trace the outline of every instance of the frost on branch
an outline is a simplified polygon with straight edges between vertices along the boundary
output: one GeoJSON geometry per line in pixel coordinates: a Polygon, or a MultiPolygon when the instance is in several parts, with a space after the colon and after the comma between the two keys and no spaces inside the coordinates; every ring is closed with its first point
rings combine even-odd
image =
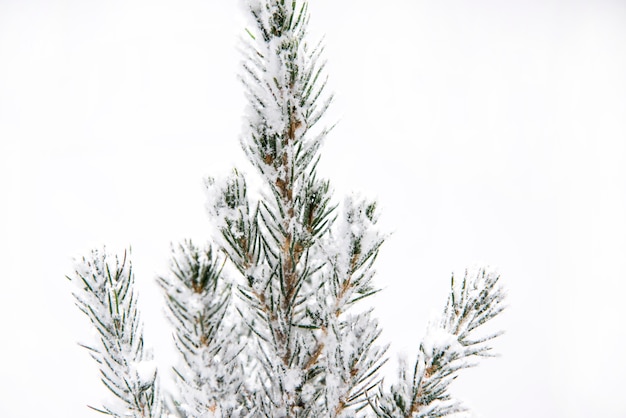
{"type": "Polygon", "coordinates": [[[316,129],[316,125],[327,109],[332,99],[332,95],[325,97],[326,80],[321,80],[325,63],[320,61],[323,49],[320,44],[311,50],[305,38],[308,21],[308,7],[305,1],[299,7],[293,1],[248,1],[248,13],[254,28],[249,32],[251,40],[245,43],[245,59],[241,79],[244,85],[248,103],[242,145],[250,160],[270,182],[271,191],[278,196],[288,194],[289,183],[296,181],[310,168],[310,164],[314,162],[321,143],[328,132],[327,128],[316,129]]]}
{"type": "Polygon", "coordinates": [[[210,246],[204,249],[198,248],[189,240],[173,248],[170,274],[159,278],[159,283],[164,290],[170,318],[175,330],[174,339],[183,360],[181,367],[175,369],[181,397],[175,401],[178,411],[186,417],[198,417],[209,411],[230,416],[245,409],[245,389],[243,385],[243,371],[237,356],[242,348],[236,337],[235,328],[226,317],[231,294],[231,287],[222,276],[224,261],[218,257],[210,246]]]}
{"type": "Polygon", "coordinates": [[[456,283],[453,276],[449,297],[442,316],[438,323],[431,323],[419,349],[418,357],[410,377],[405,366],[401,364],[399,382],[391,387],[391,394],[381,392],[372,405],[378,416],[389,417],[441,417],[467,411],[460,402],[452,398],[448,392],[449,385],[456,377],[459,370],[474,366],[473,358],[492,356],[490,341],[499,336],[501,332],[493,333],[478,337],[474,333],[479,327],[495,317],[504,309],[503,303],[505,295],[498,283],[499,277],[496,273],[482,269],[473,273],[467,272],[461,283],[456,283]]]}
{"type": "Polygon", "coordinates": [[[206,181],[207,201],[207,208],[211,223],[214,229],[213,238],[226,253],[237,269],[243,274],[248,275],[247,271],[253,266],[257,265],[261,256],[261,250],[258,231],[258,223],[256,219],[258,208],[251,213],[246,180],[243,175],[235,169],[230,176],[223,179],[210,178],[206,181]]]}
{"type": "Polygon", "coordinates": [[[114,417],[161,418],[162,404],[157,383],[157,372],[151,359],[144,349],[142,326],[138,315],[136,298],[133,292],[134,278],[131,263],[126,258],[126,251],[122,258],[110,256],[104,251],[94,250],[90,256],[76,262],[74,275],[68,278],[76,285],[75,298],[78,307],[90,320],[99,336],[99,340],[86,347],[100,368],[103,383],[114,394],[117,401],[98,410],[114,417]]]}

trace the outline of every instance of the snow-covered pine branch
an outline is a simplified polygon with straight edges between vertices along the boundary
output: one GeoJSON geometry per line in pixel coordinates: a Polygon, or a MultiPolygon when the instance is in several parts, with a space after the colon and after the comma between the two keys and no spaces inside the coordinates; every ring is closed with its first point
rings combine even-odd
{"type": "Polygon", "coordinates": [[[391,387],[391,393],[380,392],[379,396],[372,403],[373,408],[380,417],[415,417],[442,417],[465,412],[465,408],[459,401],[452,398],[448,391],[450,383],[456,378],[459,370],[474,366],[473,358],[492,356],[490,341],[499,336],[501,332],[492,333],[477,337],[474,332],[499,314],[504,308],[505,293],[498,283],[499,275],[494,272],[481,269],[472,273],[466,271],[463,280],[458,284],[452,276],[450,295],[439,323],[430,323],[426,336],[422,340],[412,376],[409,376],[405,365],[400,365],[399,382],[391,387]]]}
{"type": "Polygon", "coordinates": [[[74,274],[67,277],[77,286],[74,294],[77,305],[89,319],[99,335],[99,340],[86,347],[99,366],[103,383],[115,396],[116,401],[100,408],[92,408],[115,417],[158,418],[162,417],[162,399],[158,388],[157,371],[154,363],[144,348],[142,326],[137,309],[137,300],[133,290],[134,277],[131,264],[125,254],[121,257],[107,255],[105,250],[93,250],[89,257],[76,261],[74,274]]]}
{"type": "MultiPolygon", "coordinates": [[[[352,306],[377,292],[372,280],[374,275],[373,265],[384,238],[376,228],[377,216],[375,202],[350,196],[344,202],[339,209],[340,214],[330,233],[323,242],[324,253],[328,261],[322,281],[322,289],[327,292],[326,300],[333,301],[324,312],[327,329],[324,342],[324,364],[329,374],[325,390],[330,396],[326,403],[337,402],[333,407],[338,413],[348,407],[358,410],[365,406],[368,392],[378,385],[377,372],[386,361],[384,357],[387,347],[379,347],[375,343],[380,333],[377,321],[371,317],[371,310],[355,313],[349,312],[352,306]]],[[[351,416],[348,409],[344,415],[351,416]]]]}
{"type": "Polygon", "coordinates": [[[174,339],[183,361],[181,367],[175,368],[180,398],[174,399],[174,404],[178,412],[185,417],[200,417],[208,411],[214,412],[216,416],[242,416],[241,411],[246,409],[246,391],[243,385],[243,369],[237,357],[242,348],[237,336],[235,327],[225,319],[231,296],[231,287],[221,275],[224,261],[219,258],[211,246],[201,249],[188,240],[172,248],[171,272],[158,280],[165,293],[169,316],[175,330],[174,339]]]}

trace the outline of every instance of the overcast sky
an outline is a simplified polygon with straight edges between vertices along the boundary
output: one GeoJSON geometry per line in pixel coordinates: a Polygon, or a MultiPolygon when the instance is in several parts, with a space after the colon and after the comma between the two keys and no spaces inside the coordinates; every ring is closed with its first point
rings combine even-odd
{"type": "MultiPolygon", "coordinates": [[[[339,195],[354,189],[379,198],[384,229],[393,232],[379,256],[377,281],[384,290],[375,302],[393,358],[400,352],[413,359],[430,314],[443,306],[451,272],[462,273],[465,266],[488,264],[498,268],[509,291],[509,309],[493,326],[508,331],[495,345],[501,356],[463,374],[453,388],[482,418],[624,417],[625,333],[623,305],[626,273],[626,3],[619,0],[437,0],[312,0],[311,39],[326,37],[329,83],[337,98],[326,122],[340,121],[322,150],[321,175],[331,179],[339,195]]],[[[169,329],[160,314],[163,305],[153,277],[166,269],[169,244],[185,238],[208,239],[202,183],[205,176],[226,171],[234,164],[246,168],[238,143],[244,102],[237,76],[240,58],[237,49],[246,24],[236,0],[107,0],[0,0],[0,153],[2,286],[0,292],[0,417],[98,417],[84,405],[99,406],[105,395],[95,365],[75,341],[90,342],[90,328],[74,305],[65,275],[72,272],[72,257],[104,244],[114,249],[132,245],[149,344],[162,362],[170,357],[169,329]]]]}

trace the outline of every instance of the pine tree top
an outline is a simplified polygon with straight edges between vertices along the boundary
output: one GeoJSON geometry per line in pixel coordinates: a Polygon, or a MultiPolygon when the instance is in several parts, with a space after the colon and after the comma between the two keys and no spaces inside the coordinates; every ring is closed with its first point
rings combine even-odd
{"type": "Polygon", "coordinates": [[[89,348],[102,373],[104,382],[118,402],[98,410],[113,416],[160,417],[165,409],[181,417],[345,417],[368,416],[391,417],[430,417],[451,415],[464,411],[463,406],[451,397],[448,388],[460,369],[470,367],[474,358],[491,354],[489,342],[499,334],[476,336],[475,331],[502,311],[504,297],[497,274],[484,270],[469,273],[459,282],[452,280],[450,294],[440,321],[430,325],[411,373],[402,367],[398,382],[386,389],[378,375],[386,360],[387,346],[378,342],[381,330],[371,310],[352,308],[376,293],[374,263],[386,236],[378,228],[377,202],[352,195],[336,201],[330,182],[319,177],[317,170],[321,145],[331,129],[321,121],[333,98],[326,91],[322,45],[307,43],[308,7],[307,1],[255,0],[244,4],[250,20],[241,77],[248,102],[241,145],[259,177],[260,192],[251,194],[246,176],[235,168],[228,177],[207,179],[208,212],[214,234],[205,246],[186,241],[172,248],[171,271],[160,278],[182,363],[173,369],[181,392],[166,402],[159,388],[157,375],[144,348],[130,264],[98,251],[78,262],[72,279],[79,286],[75,298],[100,335],[100,342],[89,348]]]}

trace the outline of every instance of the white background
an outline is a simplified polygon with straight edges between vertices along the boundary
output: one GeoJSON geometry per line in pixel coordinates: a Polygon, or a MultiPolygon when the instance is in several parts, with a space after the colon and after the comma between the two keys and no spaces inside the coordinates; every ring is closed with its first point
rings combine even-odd
{"type": "MultiPolygon", "coordinates": [[[[385,331],[381,340],[392,341],[390,375],[398,352],[413,358],[430,314],[443,306],[451,271],[461,274],[466,265],[486,263],[497,266],[508,289],[510,309],[493,325],[508,331],[495,345],[502,355],[462,374],[453,391],[485,418],[570,417],[626,417],[623,303],[626,253],[626,3],[618,0],[421,1],[315,0],[311,4],[313,41],[325,34],[330,89],[337,95],[327,123],[339,122],[322,151],[321,175],[331,179],[339,195],[355,189],[379,197],[383,227],[392,233],[379,257],[377,311],[385,331]]],[[[0,156],[1,162],[0,417],[97,417],[84,404],[98,406],[105,396],[95,365],[75,341],[90,342],[90,328],[73,303],[66,275],[72,272],[71,258],[106,243],[112,250],[132,245],[148,338],[160,360],[168,359],[169,328],[161,317],[162,303],[153,278],[166,269],[169,243],[188,237],[205,240],[208,229],[204,213],[203,178],[245,164],[238,143],[244,101],[236,76],[240,59],[237,49],[245,24],[237,1],[0,0],[0,156]]]]}

